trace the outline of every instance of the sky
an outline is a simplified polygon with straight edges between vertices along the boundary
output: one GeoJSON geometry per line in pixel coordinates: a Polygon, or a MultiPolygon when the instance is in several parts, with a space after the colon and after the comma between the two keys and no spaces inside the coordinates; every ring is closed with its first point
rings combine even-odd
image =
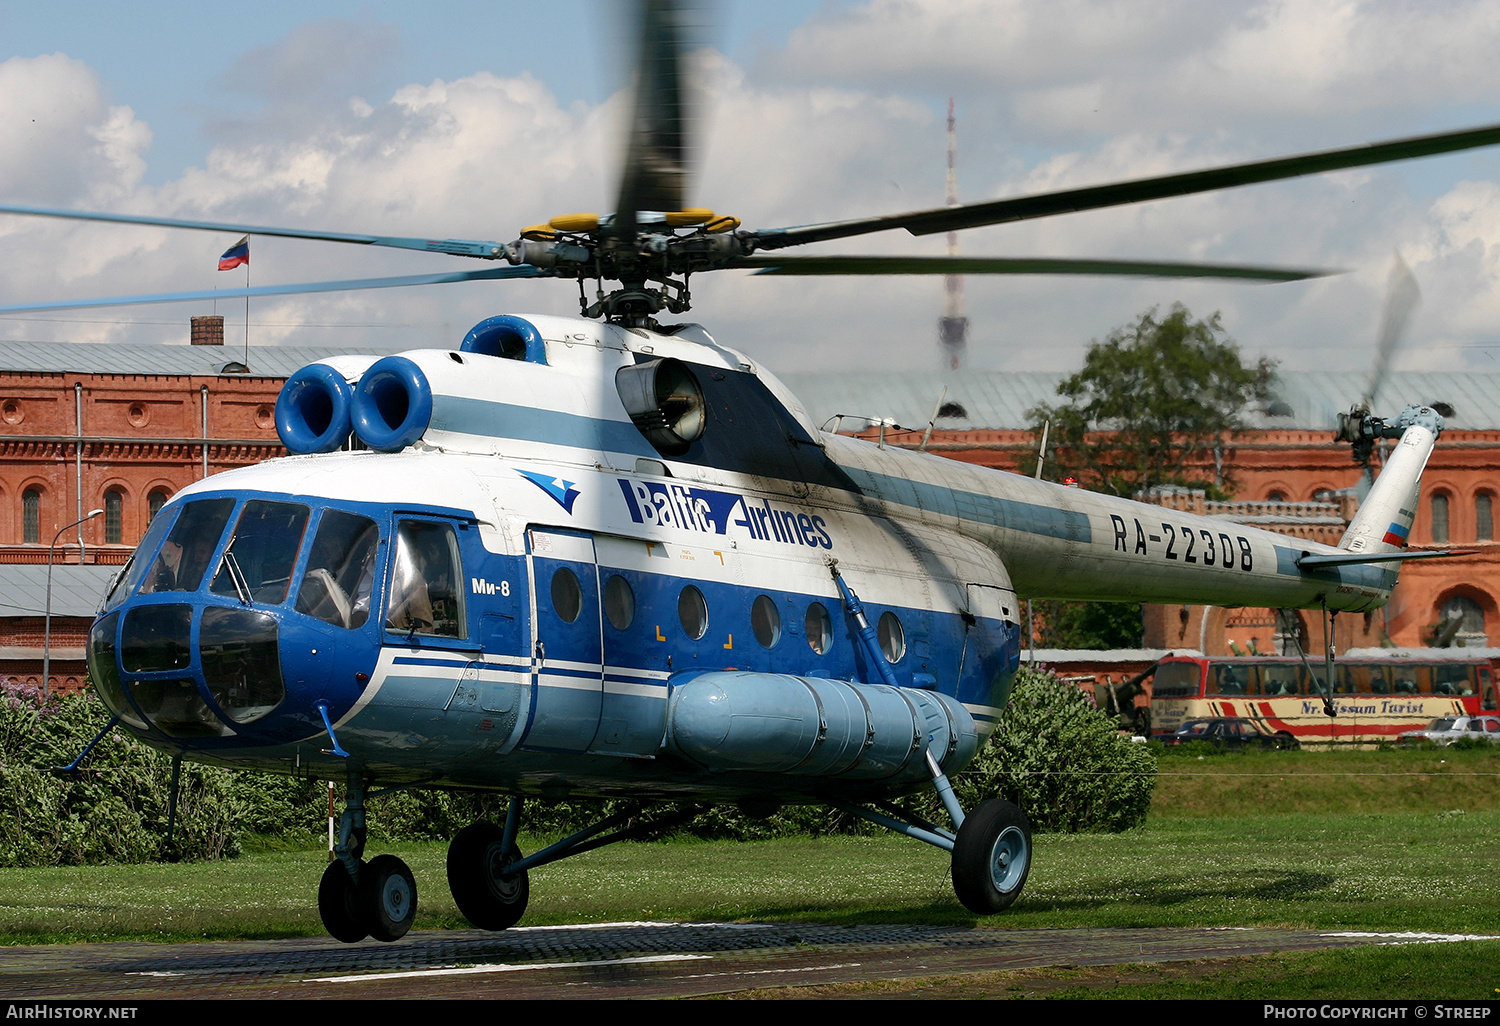
{"type": "MultiPolygon", "coordinates": [[[[692,203],[737,216],[756,229],[934,207],[944,203],[946,101],[958,108],[960,198],[969,202],[1500,122],[1500,2],[1019,0],[724,0],[705,11],[697,61],[706,83],[692,203]]],[[[512,241],[521,227],[573,210],[607,211],[615,190],[624,81],[619,6],[600,2],[265,0],[252,6],[0,1],[0,202],[368,233],[512,241]]],[[[1074,371],[1090,343],[1148,310],[1182,302],[1198,317],[1216,312],[1248,358],[1273,357],[1283,372],[1368,368],[1386,282],[1396,253],[1409,264],[1424,295],[1397,368],[1500,370],[1500,146],[1495,149],[964,232],[963,253],[1265,263],[1345,271],[1313,282],[1274,285],[1049,277],[969,278],[970,365],[981,369],[1074,371]]],[[[722,271],[693,279],[694,314],[720,340],[781,371],[937,371],[941,278],[772,279],[722,271]]],[[[0,216],[0,304],[244,285],[243,271],[214,270],[237,236],[0,216]]],[[[251,342],[388,348],[454,344],[473,323],[496,313],[576,314],[573,283],[516,281],[252,301],[251,342]]],[[[252,240],[252,285],[474,268],[473,260],[258,237],[252,240]]],[[[189,316],[215,309],[202,303],[0,316],[0,339],[41,341],[184,342],[189,316]]],[[[943,253],[944,240],[893,231],[799,250],[806,253],[943,253]]],[[[232,341],[243,331],[244,301],[218,303],[232,341]]]]}

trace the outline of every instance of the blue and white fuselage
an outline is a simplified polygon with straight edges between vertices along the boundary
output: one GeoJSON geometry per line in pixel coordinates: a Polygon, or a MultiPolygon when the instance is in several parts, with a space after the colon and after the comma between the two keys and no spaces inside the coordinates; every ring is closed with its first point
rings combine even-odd
{"type": "MultiPolygon", "coordinates": [[[[156,746],[201,761],[333,777],[356,765],[371,779],[544,795],[806,799],[876,799],[930,783],[928,750],[950,775],[969,761],[1003,708],[1020,649],[1018,595],[1368,610],[1387,599],[1395,570],[1361,565],[1299,569],[1298,557],[1347,551],[820,432],[780,382],[694,325],[670,335],[575,320],[493,318],[471,332],[464,349],[314,364],[289,380],[277,410],[284,441],[307,453],[216,476],[181,492],[162,510],[109,598],[89,640],[94,683],[126,726],[156,746]],[[862,602],[868,630],[849,614],[862,602]]],[[[1379,508],[1403,538],[1421,465],[1397,482],[1382,474],[1379,508]]]]}

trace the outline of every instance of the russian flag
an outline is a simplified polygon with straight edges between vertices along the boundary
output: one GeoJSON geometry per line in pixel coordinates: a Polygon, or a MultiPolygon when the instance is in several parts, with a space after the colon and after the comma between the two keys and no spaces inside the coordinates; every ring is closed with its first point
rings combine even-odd
{"type": "Polygon", "coordinates": [[[250,261],[248,236],[245,236],[223,254],[219,259],[218,270],[223,271],[232,269],[242,265],[248,265],[250,261]]]}
{"type": "Polygon", "coordinates": [[[1393,522],[1382,539],[1384,543],[1402,547],[1406,546],[1410,529],[1397,522],[1393,522]]]}

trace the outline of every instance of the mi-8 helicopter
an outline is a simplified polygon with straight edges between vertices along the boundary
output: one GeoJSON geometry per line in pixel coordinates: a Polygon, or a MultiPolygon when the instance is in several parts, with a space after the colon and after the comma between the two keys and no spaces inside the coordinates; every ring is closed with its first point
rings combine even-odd
{"type": "MultiPolygon", "coordinates": [[[[347,803],[317,902],[328,932],[342,940],[401,938],[416,916],[413,873],[391,854],[366,859],[365,798],[404,787],[490,790],[511,795],[504,824],[474,823],[452,839],[446,875],[459,910],[479,928],[506,929],[525,913],[529,869],[635,834],[610,818],[529,856],[516,845],[527,799],[569,796],[739,802],[752,809],[825,802],[950,852],[956,895],[978,915],[1002,911],[1020,896],[1031,866],[1031,834],[1024,811],[997,799],[963,811],[948,784],[992,733],[1019,661],[1019,595],[1369,611],[1389,598],[1441,416],[1417,406],[1388,422],[1362,411],[1343,426],[1357,446],[1399,438],[1340,546],[1328,546],[823,433],[772,373],[694,324],[663,321],[689,310],[691,274],[738,267],[772,274],[1073,272],[1293,280],[1316,272],[1278,268],[1096,261],[781,256],[785,248],[898,228],[925,235],[1500,143],[1500,126],[1109,185],[827,224],[750,231],[735,218],[686,207],[686,101],[675,7],[644,3],[635,119],[614,214],[557,216],[508,243],[358,235],[9,206],[3,212],[348,242],[473,257],[495,265],[474,271],[215,292],[218,298],[526,277],[575,279],[584,320],[498,315],[475,325],[458,348],[314,363],[290,377],[277,404],[277,431],[293,456],[210,478],[172,497],[115,583],[89,636],[90,677],[117,724],[177,758],[346,781],[347,803]],[[942,796],[949,826],[911,817],[892,800],[931,786],[942,796]]],[[[122,301],[188,300],[182,292],[122,301]]]]}

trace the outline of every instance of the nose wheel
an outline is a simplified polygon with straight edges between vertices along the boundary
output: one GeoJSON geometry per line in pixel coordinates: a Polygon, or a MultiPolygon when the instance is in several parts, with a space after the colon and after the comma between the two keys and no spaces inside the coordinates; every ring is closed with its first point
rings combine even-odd
{"type": "Polygon", "coordinates": [[[330,935],[347,944],[369,937],[386,942],[398,940],[408,932],[414,920],[417,906],[417,893],[413,874],[404,861],[392,855],[381,855],[367,863],[360,861],[358,879],[353,878],[341,861],[335,860],[325,869],[318,891],[318,907],[323,924],[330,935]]]}
{"type": "Polygon", "coordinates": [[[413,874],[404,861],[392,855],[379,855],[361,870],[359,885],[359,906],[373,939],[388,942],[398,940],[406,934],[414,921],[417,905],[417,893],[413,874]]]}
{"type": "MultiPolygon", "coordinates": [[[[361,913],[358,887],[342,863],[338,860],[329,863],[323,874],[318,891],[318,905],[321,919],[328,933],[336,939],[346,943],[356,942],[368,935],[369,930],[361,913]]],[[[361,871],[365,867],[361,861],[361,871]]]]}

